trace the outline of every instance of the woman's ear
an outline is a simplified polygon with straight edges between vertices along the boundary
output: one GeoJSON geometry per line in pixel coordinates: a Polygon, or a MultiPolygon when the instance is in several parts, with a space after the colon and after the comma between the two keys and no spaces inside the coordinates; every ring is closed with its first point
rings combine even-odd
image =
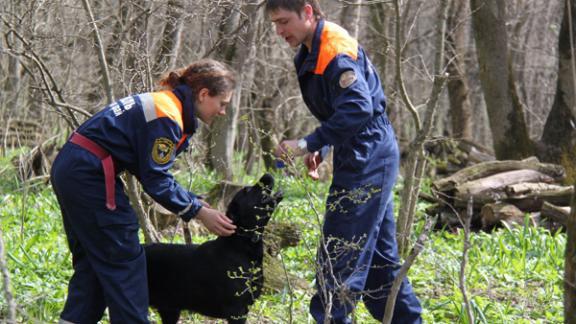
{"type": "Polygon", "coordinates": [[[203,88],[199,91],[198,96],[198,102],[201,103],[205,100],[208,95],[209,97],[209,89],[205,88],[203,88]]]}

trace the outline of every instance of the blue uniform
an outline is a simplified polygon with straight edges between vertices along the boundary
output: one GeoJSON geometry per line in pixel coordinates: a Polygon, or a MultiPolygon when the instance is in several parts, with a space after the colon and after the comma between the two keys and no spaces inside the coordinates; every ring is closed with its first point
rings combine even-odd
{"type": "Polygon", "coordinates": [[[181,85],[172,90],[141,94],[124,98],[108,106],[81,125],[76,131],[111,155],[116,173],[115,190],[115,208],[107,207],[103,165],[98,157],[83,147],[71,142],[66,143],[53,163],[51,174],[51,181],[62,211],[64,225],[73,259],[74,273],[70,281],[67,301],[61,316],[62,322],[83,323],[96,323],[108,306],[112,323],[147,323],[148,301],[145,255],[138,238],[138,221],[117,174],[125,170],[136,176],[147,193],[157,202],[187,221],[196,215],[202,205],[196,195],[182,188],[168,171],[174,162],[175,157],[187,147],[189,139],[197,129],[198,123],[194,111],[193,91],[186,85],[181,85]]]}
{"type": "MultiPolygon", "coordinates": [[[[365,305],[375,319],[382,320],[389,288],[399,269],[399,260],[396,241],[392,191],[397,177],[399,162],[399,153],[393,129],[385,114],[386,101],[379,78],[372,64],[358,43],[344,29],[330,22],[319,20],[310,52],[305,46],[301,47],[295,58],[295,63],[302,94],[308,108],[321,124],[315,131],[305,137],[308,151],[318,151],[327,146],[333,146],[333,180],[327,201],[323,230],[325,249],[321,247],[318,254],[320,270],[316,280],[318,291],[311,300],[310,309],[312,315],[319,324],[324,322],[327,301],[332,300],[331,323],[350,323],[348,316],[359,298],[363,298],[365,305]]],[[[421,306],[406,279],[397,298],[393,323],[421,323],[421,306]]]]}

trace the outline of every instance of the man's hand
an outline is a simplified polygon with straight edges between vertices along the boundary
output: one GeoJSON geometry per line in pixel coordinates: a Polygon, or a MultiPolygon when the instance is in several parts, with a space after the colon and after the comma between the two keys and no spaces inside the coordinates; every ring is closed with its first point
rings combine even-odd
{"type": "Polygon", "coordinates": [[[217,210],[206,207],[202,207],[199,211],[196,217],[209,231],[216,235],[221,236],[228,236],[232,235],[235,231],[236,227],[228,217],[223,213],[217,210]]]}
{"type": "Polygon", "coordinates": [[[319,178],[318,167],[321,162],[322,162],[322,158],[319,152],[317,151],[318,152],[308,153],[304,155],[304,162],[308,170],[308,175],[314,180],[318,180],[319,178]]]}

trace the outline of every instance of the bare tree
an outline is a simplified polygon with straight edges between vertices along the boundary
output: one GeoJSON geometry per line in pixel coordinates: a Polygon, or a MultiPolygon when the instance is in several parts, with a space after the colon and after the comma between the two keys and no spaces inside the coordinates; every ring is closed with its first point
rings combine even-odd
{"type": "MultiPolygon", "coordinates": [[[[247,57],[240,57],[236,52],[243,48],[242,46],[250,48],[251,44],[239,44],[242,38],[251,32],[252,26],[246,15],[242,10],[244,5],[249,6],[254,6],[250,1],[226,1],[224,5],[221,15],[216,46],[213,47],[214,57],[229,63],[235,68],[242,67],[247,57]],[[243,31],[242,35],[238,32],[243,31]]],[[[240,93],[242,82],[239,82],[238,88],[236,89],[233,101],[227,108],[226,114],[225,118],[221,118],[214,121],[208,137],[208,161],[211,167],[227,180],[232,180],[233,176],[232,170],[233,160],[234,144],[237,131],[237,122],[239,113],[240,93]]]]}
{"type": "Polygon", "coordinates": [[[558,163],[562,163],[566,168],[569,178],[576,179],[576,169],[573,164],[576,159],[576,68],[574,52],[575,48],[576,37],[574,33],[574,27],[576,24],[576,1],[566,1],[563,19],[559,37],[559,54],[558,77],[554,102],[551,110],[546,121],[541,140],[544,145],[543,149],[539,154],[543,160],[558,163]]]}
{"type": "Polygon", "coordinates": [[[480,69],[480,78],[488,113],[490,126],[492,133],[494,151],[498,159],[520,159],[532,155],[534,151],[533,144],[529,137],[524,115],[524,109],[517,94],[516,85],[512,74],[508,51],[508,40],[506,28],[506,17],[505,2],[497,0],[470,0],[476,47],[480,69]]]}
{"type": "Polygon", "coordinates": [[[435,71],[433,79],[433,85],[429,99],[426,105],[424,120],[422,121],[405,88],[401,68],[401,56],[400,9],[399,0],[394,0],[397,23],[396,38],[397,82],[405,105],[412,114],[417,133],[409,148],[404,177],[404,187],[401,194],[401,204],[397,222],[397,233],[398,247],[400,255],[407,255],[410,237],[416,209],[416,205],[420,190],[420,186],[426,165],[424,146],[430,135],[435,116],[438,101],[446,80],[443,74],[446,20],[450,0],[442,0],[438,15],[438,36],[436,44],[435,71]]]}
{"type": "Polygon", "coordinates": [[[167,7],[166,21],[164,25],[163,35],[160,41],[160,47],[158,55],[156,57],[156,65],[153,71],[157,73],[176,68],[176,60],[179,54],[181,39],[181,35],[184,23],[183,15],[184,13],[184,5],[182,0],[168,0],[167,7]]]}
{"type": "Polygon", "coordinates": [[[449,114],[451,119],[452,137],[459,138],[470,140],[472,139],[472,107],[469,99],[470,91],[467,78],[465,59],[469,33],[467,21],[468,5],[468,1],[452,1],[447,23],[446,48],[447,71],[450,76],[447,84],[450,106],[449,114]]]}

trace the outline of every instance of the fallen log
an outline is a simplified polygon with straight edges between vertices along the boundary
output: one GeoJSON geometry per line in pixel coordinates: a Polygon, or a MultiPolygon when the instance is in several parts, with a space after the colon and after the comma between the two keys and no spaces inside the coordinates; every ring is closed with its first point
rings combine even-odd
{"type": "Polygon", "coordinates": [[[541,212],[541,216],[557,223],[561,224],[565,226],[570,215],[571,209],[570,207],[559,207],[545,201],[542,206],[541,212]]]}
{"type": "Polygon", "coordinates": [[[556,205],[564,206],[568,206],[574,190],[573,186],[562,186],[554,184],[540,183],[520,183],[518,184],[506,186],[505,190],[509,199],[519,200],[522,199],[540,199],[556,205]]]}
{"type": "Polygon", "coordinates": [[[559,182],[564,178],[565,174],[564,168],[559,165],[544,163],[540,163],[538,159],[534,157],[519,161],[491,161],[477,164],[461,170],[448,177],[434,181],[433,186],[436,190],[444,192],[452,190],[461,185],[467,182],[487,177],[496,174],[516,170],[533,170],[545,174],[559,182]]]}
{"type": "Polygon", "coordinates": [[[455,206],[465,206],[468,200],[472,197],[474,201],[474,205],[479,208],[485,204],[495,202],[501,201],[507,198],[505,187],[515,184],[528,182],[529,183],[533,182],[552,183],[556,179],[539,171],[528,169],[519,170],[504,172],[496,174],[464,183],[456,187],[455,198],[455,206]]]}
{"type": "Polygon", "coordinates": [[[487,204],[482,207],[481,212],[482,229],[489,231],[505,222],[504,225],[508,227],[514,225],[523,224],[524,220],[525,213],[514,205],[503,203],[494,203],[492,204],[487,204]]]}

